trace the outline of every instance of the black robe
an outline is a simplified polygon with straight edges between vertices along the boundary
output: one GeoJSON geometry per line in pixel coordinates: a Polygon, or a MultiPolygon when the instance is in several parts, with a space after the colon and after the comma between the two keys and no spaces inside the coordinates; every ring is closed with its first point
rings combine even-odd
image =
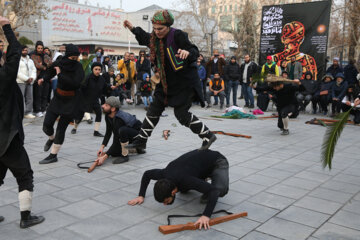
{"type": "MultiPolygon", "coordinates": [[[[171,64],[165,55],[165,71],[168,88],[167,93],[168,105],[172,107],[181,106],[187,103],[190,97],[194,96],[194,101],[200,101],[202,107],[205,107],[201,86],[198,75],[196,61],[199,56],[199,52],[197,47],[189,41],[187,33],[177,29],[174,34],[174,39],[178,48],[189,51],[189,56],[184,61],[184,68],[176,72],[172,69],[171,64]],[[189,91],[191,89],[194,91],[189,91]]],[[[137,27],[132,30],[139,44],[147,46],[150,44],[150,34],[146,32],[140,27],[137,27]]],[[[165,95],[163,91],[162,83],[156,85],[154,96],[159,99],[164,99],[165,95]]],[[[166,47],[166,36],[163,40],[166,47]]]]}
{"type": "Polygon", "coordinates": [[[60,89],[64,91],[74,91],[76,95],[72,96],[64,96],[60,95],[56,90],[54,96],[51,101],[48,110],[60,115],[67,115],[73,117],[77,112],[79,108],[80,100],[80,87],[81,83],[84,79],[84,71],[82,65],[77,61],[68,59],[67,57],[64,57],[60,60],[55,62],[46,72],[44,77],[44,81],[50,81],[56,74],[55,66],[59,67],[62,72],[56,76],[58,76],[57,89],[60,89]]]}
{"type": "Polygon", "coordinates": [[[5,64],[0,69],[0,157],[4,155],[13,139],[16,134],[19,134],[20,139],[24,142],[24,133],[22,123],[24,112],[23,97],[20,89],[16,81],[21,54],[21,44],[17,40],[9,24],[3,26],[3,30],[9,45],[7,49],[6,60],[5,64]]]}
{"type": "Polygon", "coordinates": [[[101,95],[105,93],[108,88],[107,84],[105,83],[105,79],[101,76],[96,77],[92,72],[81,85],[82,99],[82,110],[85,112],[92,112],[95,105],[99,105],[99,99],[101,95]]]}

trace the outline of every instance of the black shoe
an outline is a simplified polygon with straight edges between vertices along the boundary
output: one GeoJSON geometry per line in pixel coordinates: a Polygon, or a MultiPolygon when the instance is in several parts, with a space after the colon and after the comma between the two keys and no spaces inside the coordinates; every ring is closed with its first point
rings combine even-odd
{"type": "Polygon", "coordinates": [[[281,134],[282,135],[289,135],[289,130],[288,129],[284,129],[281,134]]]}
{"type": "Polygon", "coordinates": [[[140,148],[136,148],[137,155],[138,154],[145,154],[146,152],[144,149],[140,148]]]}
{"type": "Polygon", "coordinates": [[[215,134],[211,133],[211,135],[208,139],[210,140],[205,140],[204,138],[201,148],[198,150],[207,150],[211,145],[215,140],[216,142],[217,136],[216,138],[215,134]]]}
{"type": "Polygon", "coordinates": [[[226,104],[226,108],[229,108],[230,106],[230,104],[226,104]]]}
{"type": "Polygon", "coordinates": [[[215,106],[219,104],[217,103],[212,104],[215,106]]]}
{"type": "Polygon", "coordinates": [[[55,140],[49,140],[51,139],[47,140],[47,141],[44,147],[44,152],[47,152],[51,147],[54,141],[55,140]]]}
{"type": "Polygon", "coordinates": [[[137,149],[146,149],[146,140],[141,139],[140,137],[136,137],[134,141],[126,146],[125,147],[125,148],[130,149],[134,148],[137,149]]]}
{"type": "Polygon", "coordinates": [[[129,156],[121,156],[116,158],[111,162],[114,164],[121,164],[129,161],[129,156]]]}
{"type": "Polygon", "coordinates": [[[71,134],[76,134],[77,130],[75,128],[71,130],[71,134]]]}
{"type": "Polygon", "coordinates": [[[39,160],[39,164],[48,164],[53,163],[58,161],[57,156],[56,154],[50,154],[49,156],[44,159],[40,161],[39,160]]]}
{"type": "Polygon", "coordinates": [[[244,107],[249,107],[249,105],[247,104],[245,104],[244,107]]]}
{"type": "Polygon", "coordinates": [[[92,124],[93,123],[92,116],[91,118],[87,120],[87,122],[88,124],[92,124]]]}
{"type": "Polygon", "coordinates": [[[5,218],[2,216],[0,216],[0,222],[4,221],[5,218]]]}
{"type": "Polygon", "coordinates": [[[31,216],[31,215],[27,218],[29,219],[21,219],[20,224],[20,228],[26,228],[42,223],[45,219],[44,217],[40,216],[31,216]]]}
{"type": "Polygon", "coordinates": [[[221,104],[220,107],[220,109],[223,109],[223,104],[221,104]]]}
{"type": "Polygon", "coordinates": [[[98,137],[104,137],[104,135],[97,131],[94,131],[93,136],[98,137]]]}
{"type": "Polygon", "coordinates": [[[248,107],[250,108],[254,108],[254,104],[252,104],[248,107]]]}

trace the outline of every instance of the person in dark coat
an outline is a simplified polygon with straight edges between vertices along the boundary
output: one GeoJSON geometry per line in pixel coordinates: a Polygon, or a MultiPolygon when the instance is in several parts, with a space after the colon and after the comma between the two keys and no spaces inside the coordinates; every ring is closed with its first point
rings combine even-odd
{"type": "Polygon", "coordinates": [[[350,110],[350,114],[354,116],[354,124],[360,124],[360,102],[357,97],[359,93],[360,92],[356,89],[355,89],[354,85],[352,85],[348,87],[347,92],[345,95],[345,96],[342,101],[342,111],[344,112],[348,112],[346,111],[350,110]]]}
{"type": "MultiPolygon", "coordinates": [[[[9,45],[7,49],[6,60],[4,64],[0,69],[0,77],[1,81],[0,88],[0,102],[1,100],[0,114],[0,186],[4,184],[4,179],[8,170],[10,170],[17,181],[18,185],[20,214],[21,214],[20,227],[25,228],[38,224],[44,221],[43,216],[35,216],[31,215],[33,184],[33,173],[28,155],[24,147],[24,133],[22,121],[24,114],[24,106],[22,93],[16,81],[21,55],[21,45],[17,40],[8,19],[0,16],[0,24],[9,45]]],[[[4,221],[4,217],[0,216],[0,222],[4,221]]]]}
{"type": "Polygon", "coordinates": [[[342,100],[345,96],[348,87],[348,83],[345,81],[344,80],[344,76],[342,73],[338,73],[335,77],[335,82],[332,87],[331,92],[332,90],[332,116],[334,116],[341,111],[341,104],[342,100]]]}
{"type": "Polygon", "coordinates": [[[143,78],[143,80],[140,86],[140,88],[141,96],[145,106],[145,110],[147,110],[149,105],[153,102],[152,95],[152,87],[149,74],[148,73],[144,73],[143,78]]]}
{"type": "Polygon", "coordinates": [[[327,73],[323,78],[321,84],[320,83],[319,97],[320,105],[322,109],[323,114],[326,115],[328,114],[328,106],[329,104],[332,100],[331,95],[332,97],[332,87],[334,83],[333,78],[333,76],[329,73],[327,73]]]}
{"type": "Polygon", "coordinates": [[[354,64],[355,64],[355,62],[352,58],[350,61],[349,59],[349,63],[344,69],[344,74],[345,80],[348,84],[350,87],[350,85],[354,85],[357,89],[359,86],[359,82],[357,80],[357,76],[359,73],[357,69],[354,64]]]}
{"type": "Polygon", "coordinates": [[[56,74],[58,77],[58,82],[55,95],[51,101],[46,113],[46,114],[43,124],[43,131],[49,138],[44,147],[45,152],[49,150],[52,146],[51,152],[49,156],[39,162],[41,164],[50,164],[48,163],[58,162],[57,155],[64,141],[66,129],[70,122],[72,122],[79,110],[81,97],[80,90],[81,83],[84,79],[85,74],[82,66],[78,61],[80,53],[77,47],[72,44],[67,44],[65,55],[61,60],[57,61],[47,70],[43,79],[39,79],[39,85],[43,82],[49,82],[56,74]],[[59,116],[60,116],[56,131],[54,133],[54,125],[59,116]]]}
{"type": "Polygon", "coordinates": [[[104,93],[107,96],[105,97],[113,96],[117,96],[118,98],[119,94],[118,88],[117,86],[116,77],[114,73],[114,68],[110,67],[108,70],[108,72],[104,73],[101,75],[104,79],[107,86],[108,87],[104,93]]]}
{"type": "Polygon", "coordinates": [[[139,56],[139,60],[136,63],[137,79],[136,83],[137,93],[137,101],[136,99],[137,105],[140,105],[142,103],[141,90],[141,85],[143,82],[143,77],[146,72],[150,77],[151,73],[151,64],[149,60],[147,58],[146,60],[145,52],[141,52],[143,53],[139,56]]]}
{"type": "Polygon", "coordinates": [[[237,107],[237,93],[239,82],[241,78],[241,73],[239,64],[236,61],[236,57],[232,56],[230,61],[228,65],[226,65],[225,70],[225,82],[226,102],[226,107],[230,107],[230,98],[231,90],[233,93],[233,105],[237,107]]]}
{"type": "Polygon", "coordinates": [[[94,111],[96,115],[94,127],[94,131],[93,135],[97,137],[104,137],[104,135],[99,132],[102,117],[102,113],[101,108],[99,101],[101,96],[107,91],[109,87],[106,83],[104,78],[100,74],[102,71],[102,67],[101,63],[93,62],[91,68],[92,72],[81,85],[81,107],[76,118],[75,117],[75,122],[74,127],[71,132],[72,134],[76,134],[77,128],[81,121],[83,117],[85,112],[89,112],[90,113],[94,111]]]}
{"type": "Polygon", "coordinates": [[[174,18],[171,12],[167,10],[159,10],[154,15],[152,19],[153,27],[153,32],[149,34],[139,27],[133,27],[131,23],[127,20],[124,22],[124,26],[129,29],[135,36],[140,45],[150,46],[151,60],[156,67],[156,72],[160,73],[161,84],[156,85],[153,102],[150,106],[140,132],[136,139],[133,143],[128,145],[128,148],[146,148],[146,143],[148,138],[159,121],[160,117],[166,106],[174,107],[174,114],[181,124],[188,127],[204,141],[200,149],[207,149],[216,140],[216,136],[193,114],[188,112],[193,102],[199,101],[203,108],[205,105],[201,87],[197,72],[196,61],[199,55],[198,48],[189,41],[187,33],[177,29],[169,27],[174,23],[174,18]]]}
{"type": "Polygon", "coordinates": [[[258,67],[256,63],[252,61],[251,61],[249,53],[244,56],[244,63],[241,64],[240,69],[240,82],[242,86],[241,88],[245,101],[245,105],[244,107],[254,108],[254,101],[253,90],[250,85],[251,84],[253,75],[257,72],[258,67]]]}
{"type": "MultiPolygon", "coordinates": [[[[319,86],[318,82],[314,80],[311,72],[309,71],[305,73],[305,77],[304,80],[301,80],[301,83],[304,88],[304,90],[299,92],[297,95],[297,99],[299,103],[300,108],[299,111],[305,111],[307,105],[309,104],[319,87],[319,86]]],[[[316,109],[316,105],[313,104],[313,109],[317,110],[316,109]]]]}
{"type": "Polygon", "coordinates": [[[336,57],[333,59],[333,63],[326,71],[326,73],[330,73],[334,78],[338,73],[343,73],[344,71],[342,67],[341,67],[339,63],[339,59],[340,58],[336,57]]]}

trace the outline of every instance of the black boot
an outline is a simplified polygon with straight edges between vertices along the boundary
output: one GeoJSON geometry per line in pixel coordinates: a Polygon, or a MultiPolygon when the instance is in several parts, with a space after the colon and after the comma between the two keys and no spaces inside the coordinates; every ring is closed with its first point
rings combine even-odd
{"type": "Polygon", "coordinates": [[[129,157],[128,155],[126,156],[121,156],[114,159],[112,163],[115,164],[119,164],[124,163],[129,161],[129,157]]]}
{"type": "Polygon", "coordinates": [[[138,154],[145,154],[146,152],[144,149],[140,148],[136,148],[137,155],[138,154]]]}
{"type": "Polygon", "coordinates": [[[44,152],[47,152],[51,147],[54,141],[55,140],[52,140],[48,139],[44,147],[44,152]]]}
{"type": "Polygon", "coordinates": [[[126,146],[127,149],[131,149],[135,148],[139,154],[139,151],[143,152],[146,147],[147,139],[144,139],[139,136],[137,136],[134,141],[126,146]]]}
{"type": "Polygon", "coordinates": [[[4,217],[2,216],[0,216],[0,222],[4,221],[4,217]]]}
{"type": "Polygon", "coordinates": [[[216,140],[216,137],[195,115],[191,114],[191,119],[190,123],[188,127],[190,128],[192,132],[198,134],[200,138],[204,139],[203,140],[202,146],[198,149],[201,150],[205,150],[209,148],[212,143],[216,140]]]}
{"type": "Polygon", "coordinates": [[[98,131],[94,131],[93,136],[99,137],[103,137],[105,136],[98,131]]]}
{"type": "Polygon", "coordinates": [[[57,156],[57,154],[50,154],[49,156],[44,159],[40,161],[39,160],[39,164],[46,164],[53,163],[58,161],[57,156]]]}
{"type": "Polygon", "coordinates": [[[22,211],[21,214],[20,228],[26,228],[42,223],[45,219],[44,217],[40,216],[32,216],[30,213],[30,211],[22,211]]]}
{"type": "Polygon", "coordinates": [[[210,132],[209,136],[203,137],[203,142],[201,148],[198,150],[206,150],[210,147],[212,143],[216,141],[217,137],[211,132],[210,132]]]}
{"type": "Polygon", "coordinates": [[[71,134],[76,134],[77,130],[77,129],[74,128],[71,130],[71,134]]]}

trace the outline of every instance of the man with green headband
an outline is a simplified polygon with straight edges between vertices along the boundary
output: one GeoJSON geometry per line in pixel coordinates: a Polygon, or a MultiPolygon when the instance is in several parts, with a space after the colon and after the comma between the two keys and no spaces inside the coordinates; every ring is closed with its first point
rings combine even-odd
{"type": "Polygon", "coordinates": [[[216,137],[196,116],[189,112],[192,102],[199,101],[202,107],[205,106],[200,83],[198,77],[196,61],[199,56],[199,52],[197,47],[189,41],[187,33],[177,29],[170,27],[174,22],[174,18],[171,12],[167,10],[160,10],[154,14],[152,19],[153,29],[152,33],[148,33],[139,27],[134,27],[128,20],[124,21],[124,27],[128,28],[135,36],[140,45],[144,45],[150,47],[151,61],[155,67],[155,72],[159,73],[161,83],[156,86],[153,103],[150,105],[140,131],[133,143],[126,146],[129,148],[140,148],[145,149],[147,140],[150,136],[166,106],[174,107],[174,114],[181,124],[188,127],[203,140],[202,145],[199,150],[208,149],[212,143],[216,140],[216,137]]]}

